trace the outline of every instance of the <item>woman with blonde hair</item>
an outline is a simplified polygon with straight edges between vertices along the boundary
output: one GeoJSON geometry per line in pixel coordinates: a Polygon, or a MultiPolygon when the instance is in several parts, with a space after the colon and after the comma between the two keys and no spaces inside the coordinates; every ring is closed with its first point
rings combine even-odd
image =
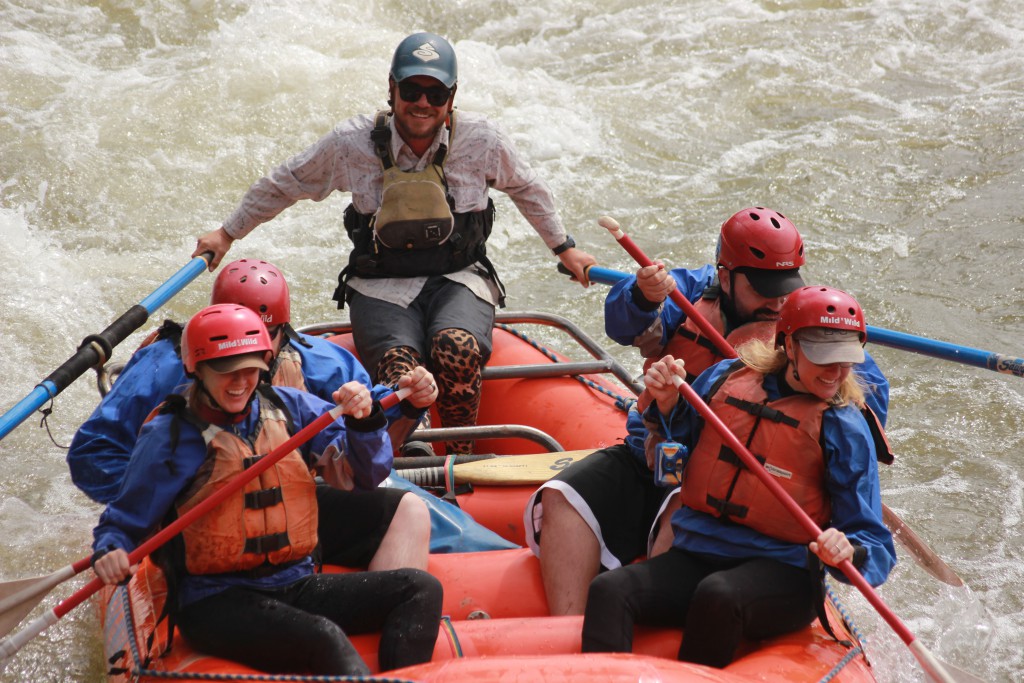
{"type": "Polygon", "coordinates": [[[742,639],[764,639],[802,628],[813,621],[822,603],[822,563],[840,582],[846,579],[835,567],[848,559],[874,587],[885,581],[896,560],[892,537],[882,522],[875,436],[861,414],[865,395],[850,368],[863,360],[866,326],[861,306],[847,293],[827,287],[804,287],[789,295],[777,321],[775,347],[756,341],[738,348],[740,359],[723,361],[703,372],[691,386],[824,532],[813,539],[694,409],[682,400],[672,377],[686,378],[684,363],[668,355],[650,367],[644,380],[655,402],[644,412],[649,459],[666,450],[687,453],[680,461],[682,507],[673,514],[674,546],[664,554],[599,575],[590,585],[583,628],[583,651],[631,652],[634,624],[684,626],[685,634],[678,655],[680,660],[721,667],[731,662],[742,639]]]}

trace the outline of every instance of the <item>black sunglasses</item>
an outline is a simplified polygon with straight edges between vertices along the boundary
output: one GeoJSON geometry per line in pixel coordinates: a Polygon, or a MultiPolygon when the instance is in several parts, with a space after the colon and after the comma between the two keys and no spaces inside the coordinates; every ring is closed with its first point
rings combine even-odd
{"type": "Polygon", "coordinates": [[[440,85],[425,87],[413,82],[409,82],[403,81],[398,84],[399,96],[406,102],[413,103],[418,102],[422,95],[426,95],[428,103],[432,106],[438,107],[443,105],[447,102],[451,95],[451,90],[440,85]]]}

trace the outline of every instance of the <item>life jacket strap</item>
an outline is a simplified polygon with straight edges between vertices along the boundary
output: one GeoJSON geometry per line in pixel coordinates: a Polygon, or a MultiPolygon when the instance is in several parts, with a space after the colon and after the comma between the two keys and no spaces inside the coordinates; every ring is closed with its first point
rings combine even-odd
{"type": "Polygon", "coordinates": [[[721,357],[721,352],[715,344],[708,338],[701,334],[695,333],[683,326],[679,326],[674,333],[690,341],[699,345],[712,352],[717,356],[721,357]]]}
{"type": "Polygon", "coordinates": [[[725,400],[726,403],[757,417],[790,426],[794,428],[799,427],[800,422],[779,410],[760,403],[749,402],[729,395],[725,400]]]}
{"type": "MultiPolygon", "coordinates": [[[[744,461],[728,446],[722,445],[718,457],[720,461],[724,462],[740,469],[748,469],[744,461]]],[[[757,461],[763,466],[766,461],[765,457],[752,453],[757,461]]]]}
{"type": "Polygon", "coordinates": [[[247,509],[263,509],[277,505],[283,502],[283,493],[281,487],[276,487],[257,491],[249,492],[244,495],[244,504],[247,509]]]}
{"type": "Polygon", "coordinates": [[[749,507],[730,502],[727,500],[720,499],[711,495],[706,495],[706,502],[710,507],[716,510],[721,517],[740,519],[745,518],[749,510],[749,507]]]}
{"type": "Polygon", "coordinates": [[[247,553],[263,555],[275,552],[290,545],[287,532],[280,532],[278,533],[265,535],[246,539],[243,552],[247,553]]]}

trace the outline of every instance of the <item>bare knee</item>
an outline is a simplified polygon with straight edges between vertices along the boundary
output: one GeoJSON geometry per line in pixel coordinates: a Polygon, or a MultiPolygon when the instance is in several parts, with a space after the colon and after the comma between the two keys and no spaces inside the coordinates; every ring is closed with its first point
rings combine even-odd
{"type": "Polygon", "coordinates": [[[551,488],[546,488],[540,493],[542,507],[541,534],[542,547],[545,537],[557,536],[562,532],[569,530],[575,533],[581,532],[592,533],[584,518],[559,490],[551,488]]]}
{"type": "Polygon", "coordinates": [[[427,504],[418,496],[413,493],[408,493],[401,498],[391,525],[396,526],[405,533],[409,533],[415,536],[429,539],[429,534],[431,526],[430,513],[427,504]]]}
{"type": "Polygon", "coordinates": [[[431,524],[429,511],[425,503],[414,493],[406,493],[400,500],[390,524],[377,550],[368,567],[372,571],[408,568],[425,570],[428,562],[431,524]]]}
{"type": "Polygon", "coordinates": [[[561,492],[549,488],[542,492],[543,515],[539,543],[541,572],[550,613],[554,615],[582,614],[586,603],[588,585],[600,570],[600,544],[598,538],[585,520],[561,492]]]}

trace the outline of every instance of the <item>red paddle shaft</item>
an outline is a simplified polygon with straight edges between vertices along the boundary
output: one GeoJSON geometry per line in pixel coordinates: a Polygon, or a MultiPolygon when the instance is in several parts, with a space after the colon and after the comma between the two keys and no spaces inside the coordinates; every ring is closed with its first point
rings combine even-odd
{"type": "MultiPolygon", "coordinates": [[[[736,352],[720,333],[701,315],[697,312],[692,303],[681,294],[678,289],[674,289],[669,295],[673,302],[677,304],[715,346],[725,358],[737,358],[736,352]]],[[[599,225],[607,229],[617,241],[636,261],[643,268],[654,264],[646,255],[640,247],[635,244],[629,236],[625,235],[616,221],[610,217],[604,216],[598,220],[599,225]]]]}

